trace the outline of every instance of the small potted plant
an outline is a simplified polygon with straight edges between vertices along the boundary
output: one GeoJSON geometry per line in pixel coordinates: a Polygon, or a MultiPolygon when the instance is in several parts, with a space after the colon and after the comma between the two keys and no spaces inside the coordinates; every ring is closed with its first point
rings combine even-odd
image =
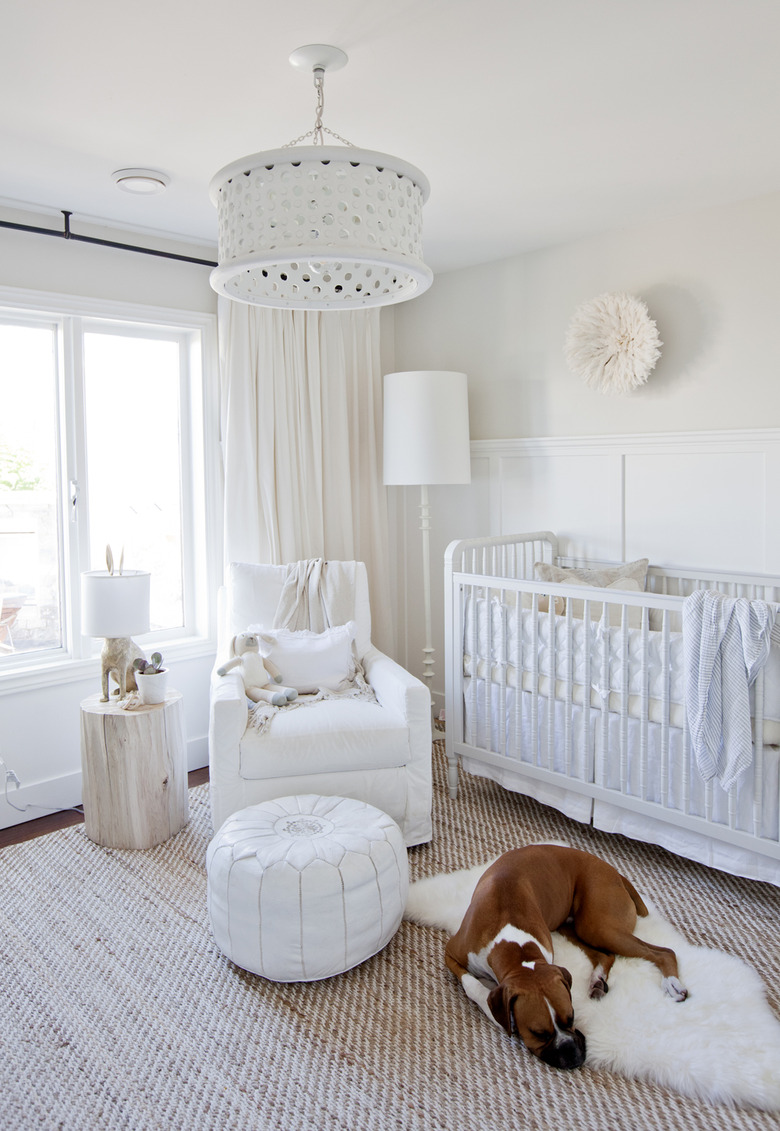
{"type": "Polygon", "coordinates": [[[142,704],[148,705],[161,703],[165,701],[167,685],[168,669],[163,666],[162,656],[160,652],[153,652],[150,661],[140,657],[133,662],[133,672],[142,704]]]}

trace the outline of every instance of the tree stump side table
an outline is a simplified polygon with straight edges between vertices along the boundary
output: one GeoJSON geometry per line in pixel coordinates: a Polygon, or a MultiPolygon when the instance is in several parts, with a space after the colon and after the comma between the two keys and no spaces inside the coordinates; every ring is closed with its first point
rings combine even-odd
{"type": "Polygon", "coordinates": [[[81,702],[81,752],[85,830],[90,839],[103,846],[130,849],[146,849],[162,843],[185,826],[189,818],[189,808],[185,735],[182,695],[169,690],[164,703],[125,710],[115,702],[101,702],[98,693],[81,702]]]}

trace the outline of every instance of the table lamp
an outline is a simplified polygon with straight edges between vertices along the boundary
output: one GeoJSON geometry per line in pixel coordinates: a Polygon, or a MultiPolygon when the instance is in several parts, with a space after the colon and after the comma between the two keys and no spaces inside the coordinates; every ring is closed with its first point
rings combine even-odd
{"type": "Polygon", "coordinates": [[[431,639],[430,562],[430,507],[428,493],[428,485],[470,483],[471,477],[467,377],[465,373],[446,371],[409,371],[386,374],[384,378],[384,484],[389,485],[419,485],[422,541],[425,626],[425,642],[423,650],[423,677],[430,689],[433,676],[433,649],[431,639]]]}
{"type": "Polygon", "coordinates": [[[104,638],[101,662],[102,703],[109,700],[109,676],[113,676],[119,687],[120,699],[127,695],[128,675],[132,673],[133,660],[145,656],[130,636],[148,632],[150,627],[150,572],[136,570],[114,570],[108,554],[109,569],[90,571],[81,574],[82,633],[87,636],[104,638]]]}

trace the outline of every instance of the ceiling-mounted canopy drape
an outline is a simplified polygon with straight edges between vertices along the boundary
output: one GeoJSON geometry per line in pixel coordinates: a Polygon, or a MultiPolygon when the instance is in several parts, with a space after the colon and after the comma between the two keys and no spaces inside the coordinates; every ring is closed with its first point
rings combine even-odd
{"type": "Polygon", "coordinates": [[[387,512],[381,465],[382,403],[378,309],[329,313],[261,308],[220,299],[222,436],[225,483],[225,561],[290,562],[316,557],[366,562],[372,603],[373,637],[379,648],[393,646],[387,596],[389,590],[387,512]]]}

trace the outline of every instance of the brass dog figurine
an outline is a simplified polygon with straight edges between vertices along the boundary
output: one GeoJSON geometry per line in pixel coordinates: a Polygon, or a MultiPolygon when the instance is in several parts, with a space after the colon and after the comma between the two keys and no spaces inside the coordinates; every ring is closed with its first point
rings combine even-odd
{"type": "Polygon", "coordinates": [[[643,958],[659,967],[664,991],[675,1001],[684,1001],[688,992],[679,980],[677,958],[673,950],[645,942],[633,935],[638,917],[648,916],[648,909],[632,884],[609,864],[584,851],[556,845],[532,845],[504,853],[482,874],[460,927],[447,944],[445,958],[448,968],[459,978],[466,994],[511,1036],[513,1025],[529,1052],[558,1069],[578,1067],[585,1061],[585,1037],[574,1026],[570,972],[554,964],[551,931],[558,931],[582,949],[593,965],[588,996],[600,999],[608,990],[607,979],[616,955],[643,958]],[[490,990],[484,980],[497,984],[490,990]]]}
{"type": "Polygon", "coordinates": [[[134,659],[145,659],[144,654],[131,638],[118,637],[116,638],[106,638],[101,652],[101,702],[109,702],[109,677],[113,678],[119,687],[114,692],[121,700],[130,692],[137,689],[133,668],[134,659]]]}

